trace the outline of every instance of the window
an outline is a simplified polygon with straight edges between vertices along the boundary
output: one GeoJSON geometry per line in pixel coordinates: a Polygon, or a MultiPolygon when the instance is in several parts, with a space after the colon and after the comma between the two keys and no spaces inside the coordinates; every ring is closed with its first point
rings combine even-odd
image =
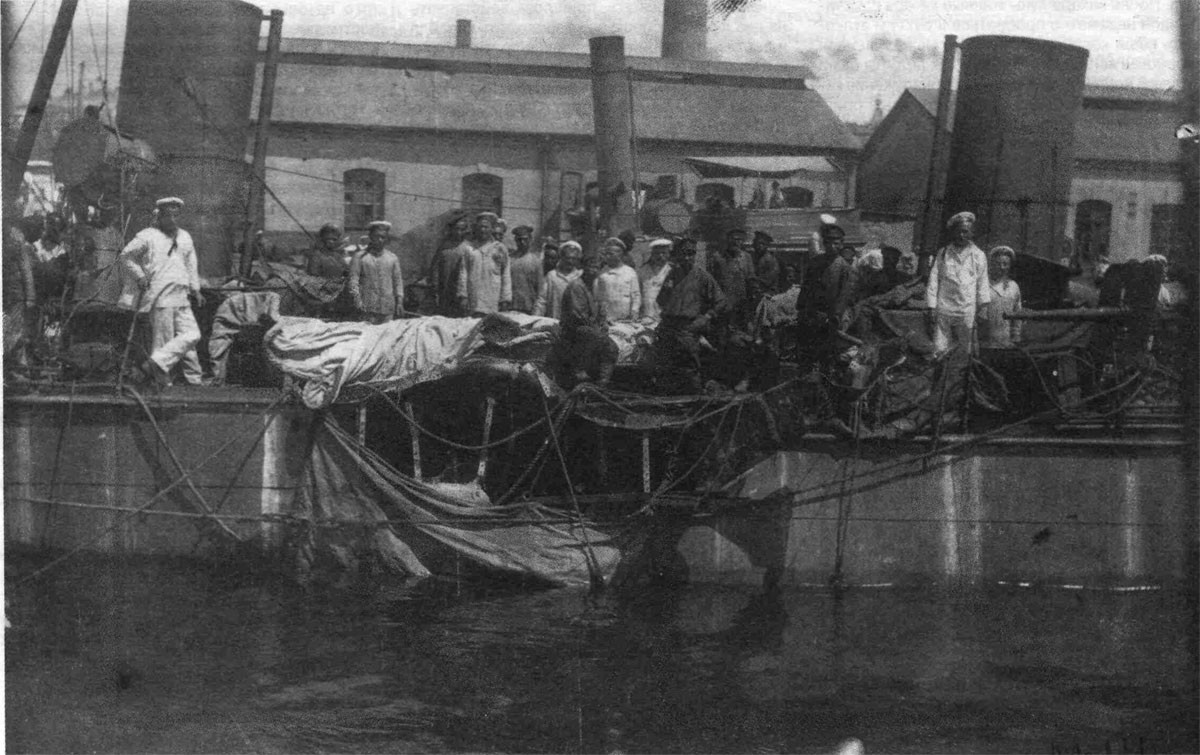
{"type": "Polygon", "coordinates": [[[462,177],[462,205],[464,209],[477,212],[482,211],[490,211],[502,216],[503,202],[503,179],[495,175],[484,173],[476,173],[462,177]]]}
{"type": "Polygon", "coordinates": [[[384,219],[385,211],[385,175],[381,172],[369,169],[354,169],[345,172],[343,178],[345,202],[345,219],[344,223],[346,231],[364,231],[370,222],[384,219]]]}
{"type": "Polygon", "coordinates": [[[1076,208],[1075,227],[1074,235],[1076,251],[1081,260],[1092,261],[1108,255],[1110,235],[1112,206],[1103,200],[1086,200],[1079,203],[1076,208]]]}
{"type": "Polygon", "coordinates": [[[1185,244],[1184,231],[1184,205],[1159,204],[1152,206],[1151,219],[1150,253],[1162,255],[1173,261],[1183,252],[1185,244]]]}
{"type": "Polygon", "coordinates": [[[814,195],[812,191],[803,187],[787,187],[782,189],[785,207],[792,208],[807,208],[813,206],[814,195]]]}
{"type": "Polygon", "coordinates": [[[735,194],[733,187],[723,183],[716,182],[700,184],[695,188],[695,201],[697,205],[706,206],[710,200],[716,200],[726,207],[736,207],[735,194]]]}

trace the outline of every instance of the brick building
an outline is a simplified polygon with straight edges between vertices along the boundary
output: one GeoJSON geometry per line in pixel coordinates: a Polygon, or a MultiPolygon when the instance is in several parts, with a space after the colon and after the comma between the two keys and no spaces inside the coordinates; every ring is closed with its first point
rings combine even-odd
{"type": "MultiPolygon", "coordinates": [[[[1066,225],[1076,247],[1093,254],[1106,253],[1114,262],[1159,253],[1172,256],[1182,253],[1183,204],[1178,144],[1175,137],[1178,105],[1175,92],[1138,88],[1087,85],[1076,125],[1074,170],[1066,225]]],[[[865,144],[858,171],[857,202],[864,215],[882,217],[901,222],[917,217],[924,205],[938,94],[936,89],[906,89],[865,144]]]]}
{"type": "MultiPolygon", "coordinates": [[[[386,218],[417,252],[412,265],[429,253],[431,226],[447,211],[463,207],[489,207],[499,212],[511,225],[527,224],[554,232],[566,211],[580,204],[596,175],[590,60],[586,54],[298,39],[284,39],[278,73],[267,163],[267,183],[280,201],[265,201],[267,235],[279,246],[307,244],[297,221],[311,231],[328,221],[343,226],[354,239],[371,219],[386,218]]],[[[757,182],[743,178],[705,179],[686,159],[778,158],[796,167],[782,183],[792,201],[820,207],[850,205],[859,144],[817,92],[807,88],[808,70],[803,67],[635,57],[628,57],[633,95],[637,172],[648,198],[670,196],[694,205],[713,193],[738,206],[749,203],[757,182]]]]}

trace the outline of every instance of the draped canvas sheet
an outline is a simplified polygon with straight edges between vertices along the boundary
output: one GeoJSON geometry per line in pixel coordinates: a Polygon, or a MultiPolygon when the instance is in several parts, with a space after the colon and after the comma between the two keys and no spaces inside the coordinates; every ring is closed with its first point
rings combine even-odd
{"type": "MultiPolygon", "coordinates": [[[[420,317],[374,325],[358,322],[329,322],[313,318],[283,317],[264,335],[264,348],[271,363],[300,383],[300,395],[307,406],[316,410],[333,404],[348,388],[369,386],[382,390],[400,390],[442,378],[471,363],[500,359],[516,362],[544,362],[558,337],[557,320],[515,313],[502,313],[479,318],[420,317]]],[[[635,363],[643,360],[653,341],[653,327],[647,323],[612,323],[609,335],[621,352],[620,363],[635,363]]]]}
{"type": "Polygon", "coordinates": [[[319,319],[284,317],[263,336],[267,358],[287,375],[299,381],[302,399],[309,408],[318,409],[331,405],[348,386],[372,386],[379,389],[399,390],[447,376],[474,355],[502,356],[507,354],[518,360],[536,357],[549,348],[553,340],[554,320],[518,314],[509,314],[475,318],[427,317],[399,320],[377,325],[355,322],[327,322],[319,319]]]}
{"type": "Polygon", "coordinates": [[[557,585],[587,585],[594,575],[607,579],[616,569],[623,555],[616,539],[592,524],[581,525],[571,513],[527,503],[498,506],[468,505],[455,497],[403,475],[340,429],[331,418],[317,426],[303,484],[296,498],[293,514],[309,522],[308,538],[301,546],[302,561],[315,562],[323,552],[342,563],[369,555],[392,570],[420,577],[457,557],[495,571],[535,578],[557,585]]]}

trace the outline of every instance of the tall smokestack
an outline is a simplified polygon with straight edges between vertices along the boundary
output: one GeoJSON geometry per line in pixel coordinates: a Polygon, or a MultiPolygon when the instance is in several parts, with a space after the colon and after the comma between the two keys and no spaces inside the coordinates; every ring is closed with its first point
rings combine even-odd
{"type": "Polygon", "coordinates": [[[664,0],[663,11],[662,57],[668,59],[679,59],[702,60],[707,58],[707,33],[708,9],[706,0],[664,0]]]}
{"type": "Polygon", "coordinates": [[[624,52],[624,38],[619,36],[591,37],[590,42],[594,124],[600,198],[601,221],[611,236],[625,230],[635,230],[636,217],[631,194],[634,188],[631,100],[631,92],[624,52]]]}
{"type": "Polygon", "coordinates": [[[472,45],[472,22],[468,19],[458,19],[456,30],[456,48],[470,48],[472,45]]]}

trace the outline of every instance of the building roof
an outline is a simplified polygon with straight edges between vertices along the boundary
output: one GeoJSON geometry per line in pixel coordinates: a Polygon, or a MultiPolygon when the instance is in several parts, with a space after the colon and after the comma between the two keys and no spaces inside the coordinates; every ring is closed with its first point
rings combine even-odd
{"type": "MultiPolygon", "coordinates": [[[[1177,117],[1175,112],[1180,94],[1177,90],[1098,85],[1086,85],[1084,91],[1082,111],[1077,121],[1075,138],[1076,160],[1113,162],[1172,163],[1179,160],[1179,150],[1175,134],[1177,117]]],[[[932,88],[911,88],[904,90],[925,108],[931,118],[935,117],[939,90],[932,88]]],[[[953,124],[955,97],[952,92],[950,107],[950,123],[953,124]]]]}
{"type": "MultiPolygon", "coordinates": [[[[407,129],[593,137],[590,56],[586,54],[296,39],[284,39],[282,45],[272,121],[280,122],[407,129]]],[[[817,92],[807,89],[808,68],[709,61],[688,61],[626,56],[633,82],[635,127],[638,139],[738,146],[745,152],[799,155],[858,151],[858,143],[817,92]]]]}

